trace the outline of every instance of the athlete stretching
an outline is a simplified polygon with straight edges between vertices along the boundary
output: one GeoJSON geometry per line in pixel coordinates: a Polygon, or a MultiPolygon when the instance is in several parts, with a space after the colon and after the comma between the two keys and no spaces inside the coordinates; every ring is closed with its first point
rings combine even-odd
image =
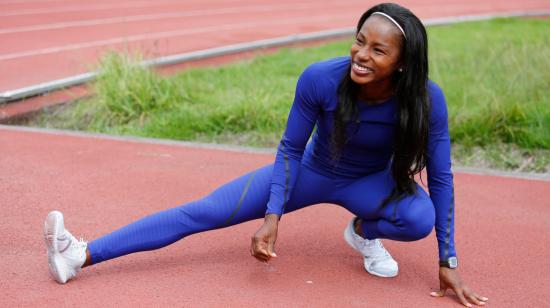
{"type": "Polygon", "coordinates": [[[276,256],[274,249],[280,215],[318,203],[333,203],[346,208],[356,216],[344,231],[344,239],[363,256],[366,272],[383,277],[395,277],[398,273],[398,266],[379,239],[383,238],[402,241],[413,241],[426,237],[435,225],[439,251],[440,292],[433,292],[432,296],[443,296],[448,288],[453,289],[465,306],[486,304],[487,299],[476,294],[463,284],[456,270],[457,262],[454,241],[454,202],[446,103],[441,89],[428,79],[427,38],[423,24],[409,10],[394,4],[380,4],[361,15],[350,56],[331,59],[310,65],[300,76],[285,131],[278,148],[275,162],[227,183],[204,198],[151,215],[88,243],[76,240],[64,227],[63,215],[57,211],[49,213],[45,222],[45,234],[50,272],[56,281],[63,283],[74,277],[81,268],[134,252],[157,249],[195,233],[229,226],[265,216],[264,223],[253,236],[250,251],[255,258],[265,262],[276,256]],[[427,167],[429,195],[414,181],[413,176],[427,167]],[[313,127],[317,127],[312,139],[308,144],[313,127]]]}

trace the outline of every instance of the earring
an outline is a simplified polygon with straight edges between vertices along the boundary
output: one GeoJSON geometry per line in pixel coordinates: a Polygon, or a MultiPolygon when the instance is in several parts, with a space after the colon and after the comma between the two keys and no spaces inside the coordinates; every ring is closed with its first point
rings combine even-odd
{"type": "Polygon", "coordinates": [[[398,70],[399,72],[403,72],[403,68],[399,68],[398,70]]]}

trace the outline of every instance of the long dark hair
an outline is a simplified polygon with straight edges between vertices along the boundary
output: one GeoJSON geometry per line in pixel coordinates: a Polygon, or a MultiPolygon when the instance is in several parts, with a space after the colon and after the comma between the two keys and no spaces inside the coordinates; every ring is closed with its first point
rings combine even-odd
{"type": "MultiPolygon", "coordinates": [[[[396,185],[390,195],[382,202],[381,206],[386,205],[389,201],[400,198],[407,194],[413,194],[417,191],[413,176],[426,167],[427,153],[427,145],[430,107],[427,95],[428,71],[428,46],[426,30],[421,22],[410,10],[393,3],[382,3],[371,8],[362,15],[357,25],[356,34],[360,31],[365,21],[375,12],[382,12],[392,17],[403,29],[406,37],[402,46],[401,56],[402,72],[396,72],[392,78],[399,112],[391,169],[396,185]]],[[[359,87],[350,77],[351,62],[350,66],[339,85],[338,92],[338,103],[334,115],[334,126],[332,138],[333,157],[338,158],[348,139],[346,135],[348,125],[355,121],[358,117],[357,98],[359,87]]]]}

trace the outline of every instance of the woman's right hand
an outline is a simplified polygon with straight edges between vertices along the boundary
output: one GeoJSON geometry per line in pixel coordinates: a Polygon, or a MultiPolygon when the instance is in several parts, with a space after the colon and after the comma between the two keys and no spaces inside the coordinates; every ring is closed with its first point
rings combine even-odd
{"type": "Polygon", "coordinates": [[[273,257],[277,257],[274,251],[274,246],[276,241],[278,228],[279,216],[275,214],[269,214],[265,216],[265,220],[263,224],[254,235],[252,238],[251,249],[251,255],[257,259],[262,262],[267,262],[273,257]]]}

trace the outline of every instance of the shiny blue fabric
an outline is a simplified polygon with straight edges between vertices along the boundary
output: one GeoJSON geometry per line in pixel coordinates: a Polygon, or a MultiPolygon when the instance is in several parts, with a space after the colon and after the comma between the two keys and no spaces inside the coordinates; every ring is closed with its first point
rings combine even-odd
{"type": "Polygon", "coordinates": [[[349,141],[338,161],[331,159],[329,142],[332,129],[332,117],[337,101],[337,87],[349,64],[350,57],[340,57],[310,65],[299,78],[293,103],[274,163],[238,178],[220,187],[204,198],[151,215],[93,241],[87,244],[94,264],[130,253],[163,247],[194,233],[225,227],[261,217],[270,213],[281,215],[311,205],[321,203],[331,203],[342,206],[363,220],[362,227],[367,239],[384,238],[403,241],[417,240],[428,235],[435,226],[441,260],[456,255],[454,244],[454,201],[446,102],[441,90],[434,82],[429,82],[429,94],[431,102],[431,111],[427,167],[429,195],[419,186],[416,194],[391,203],[382,209],[378,206],[389,194],[395,185],[390,171],[393,139],[397,120],[397,102],[392,98],[380,104],[371,106],[359,101],[360,114],[358,122],[349,131],[349,141]],[[308,143],[315,126],[315,133],[308,143]]]}
{"type": "MultiPolygon", "coordinates": [[[[161,248],[189,235],[204,231],[227,227],[243,222],[264,217],[273,175],[274,165],[270,164],[240,177],[220,187],[204,198],[145,217],[122,228],[88,243],[88,247],[93,264],[135,252],[161,248]]],[[[383,210],[377,206],[393,188],[393,181],[389,169],[384,170],[355,179],[323,175],[305,165],[301,165],[295,189],[289,199],[286,209],[287,213],[312,205],[322,203],[331,203],[339,205],[347,209],[357,216],[363,218],[362,229],[368,238],[386,238],[404,241],[410,241],[422,238],[429,234],[434,227],[435,215],[433,205],[427,194],[420,187],[417,194],[389,204],[383,210]]]]}
{"type": "MultiPolygon", "coordinates": [[[[283,214],[288,197],[293,191],[299,172],[300,165],[304,164],[313,168],[324,174],[354,178],[361,177],[386,168],[391,164],[392,148],[398,115],[398,105],[394,97],[378,105],[369,105],[359,101],[359,122],[349,128],[349,141],[338,161],[332,161],[329,142],[332,130],[332,118],[337,102],[337,88],[344,74],[348,74],[348,67],[350,63],[350,57],[339,57],[312,64],[302,73],[297,84],[294,101],[288,117],[287,126],[279,146],[275,162],[275,167],[267,213],[283,214]],[[312,141],[307,144],[314,126],[316,129],[312,141]]],[[[436,212],[436,222],[435,226],[439,249],[439,256],[442,260],[456,255],[454,241],[454,211],[453,178],[451,166],[450,141],[446,101],[442,91],[435,82],[429,81],[428,88],[431,106],[427,169],[429,190],[436,212]]]]}

